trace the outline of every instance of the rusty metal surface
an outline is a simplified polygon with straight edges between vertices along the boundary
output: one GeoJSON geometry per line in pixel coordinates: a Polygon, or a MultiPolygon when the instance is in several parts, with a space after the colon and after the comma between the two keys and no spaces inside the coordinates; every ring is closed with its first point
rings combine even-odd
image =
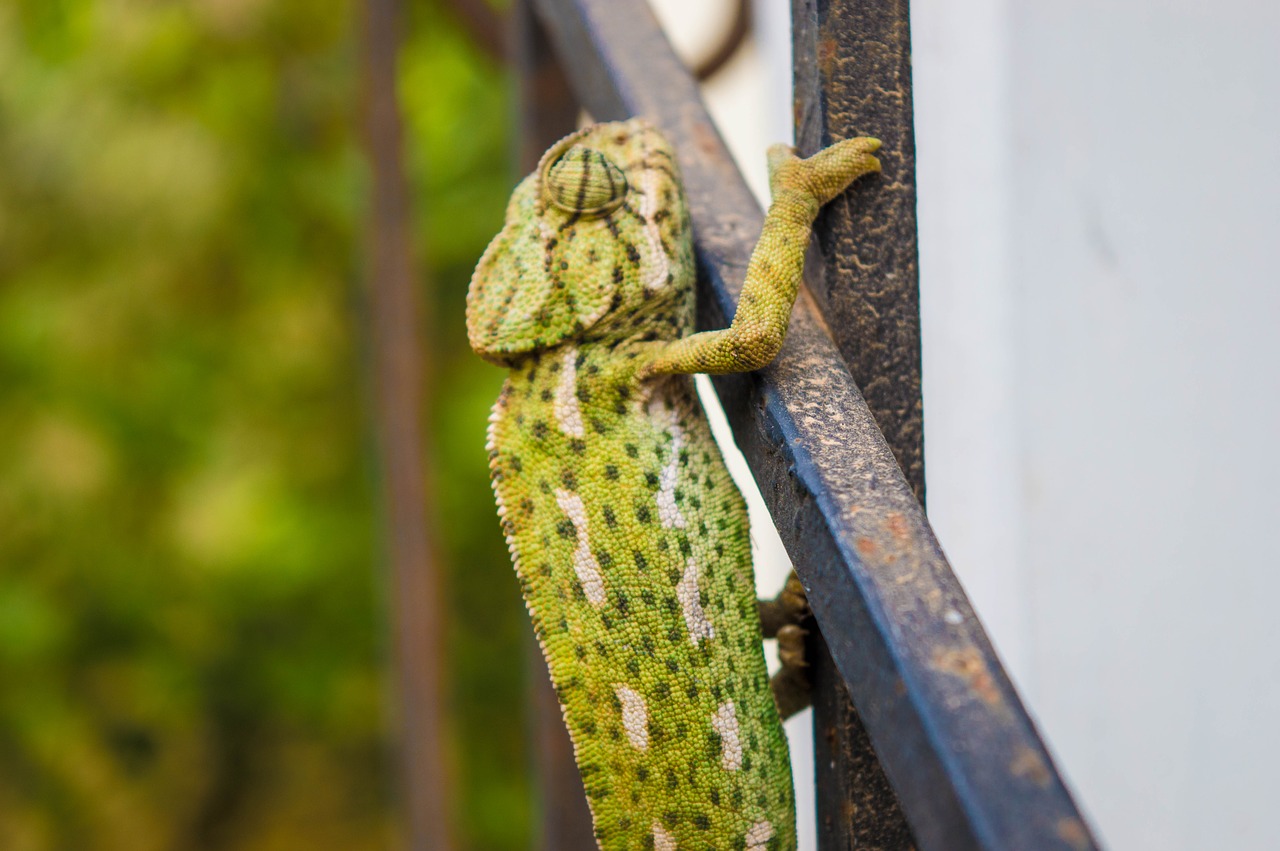
{"type": "Polygon", "coordinates": [[[813,710],[817,830],[817,843],[820,851],[843,851],[847,849],[866,849],[870,851],[910,851],[915,845],[906,817],[873,748],[867,732],[832,659],[820,632],[815,630],[809,638],[807,649],[813,686],[813,710]]]}
{"type": "MultiPolygon", "coordinates": [[[[780,358],[761,373],[725,377],[715,383],[735,433],[806,587],[819,624],[921,849],[1088,849],[1096,846],[944,557],[910,486],[811,303],[801,299],[780,358]]],[[[701,276],[700,324],[720,328],[731,313],[763,218],[699,99],[696,86],[671,50],[646,5],[618,0],[535,0],[580,102],[599,120],[646,115],[674,141],[690,200],[701,276]]]]}
{"type": "Polygon", "coordinates": [[[806,280],[827,320],[833,338],[915,493],[924,505],[923,421],[921,391],[915,165],[908,10],[907,0],[792,0],[796,145],[805,156],[840,139],[870,134],[882,140],[882,180],[855,184],[844,198],[826,207],[818,223],[816,245],[819,258],[806,280]]]}
{"type": "MultiPolygon", "coordinates": [[[[923,434],[909,26],[906,0],[792,0],[793,81],[796,146],[805,156],[840,139],[872,134],[883,141],[881,180],[859,183],[821,213],[806,267],[806,281],[851,374],[918,499],[924,504],[923,434]]],[[[914,842],[896,797],[880,769],[861,719],[843,687],[832,684],[814,704],[819,846],[823,851],[853,848],[910,849],[914,842]]],[[[811,659],[815,681],[835,680],[834,663],[822,643],[811,659]]]]}
{"type": "MultiPolygon", "coordinates": [[[[573,748],[545,663],[530,630],[528,671],[538,792],[539,820],[535,843],[542,851],[595,851],[597,845],[585,792],[574,758],[573,748]]],[[[512,7],[510,25],[511,54],[519,88],[517,102],[520,129],[517,170],[520,177],[534,169],[543,151],[575,128],[579,109],[545,33],[526,0],[517,0],[512,7]]]]}

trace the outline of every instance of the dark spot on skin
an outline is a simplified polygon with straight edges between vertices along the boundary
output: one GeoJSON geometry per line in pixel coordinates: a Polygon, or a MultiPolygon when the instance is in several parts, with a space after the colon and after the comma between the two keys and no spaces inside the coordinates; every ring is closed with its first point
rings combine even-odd
{"type": "Polygon", "coordinates": [[[538,569],[538,573],[544,577],[550,577],[553,571],[551,565],[547,563],[542,563],[538,569]]]}
{"type": "Polygon", "coordinates": [[[542,402],[550,402],[553,398],[553,392],[549,389],[545,389],[541,392],[540,397],[542,402]]]}
{"type": "Polygon", "coordinates": [[[606,479],[613,481],[618,480],[620,475],[618,468],[614,465],[606,465],[604,472],[606,479]]]}
{"type": "Polygon", "coordinates": [[[719,759],[721,755],[722,745],[722,739],[720,733],[713,731],[707,733],[706,743],[708,753],[712,759],[719,759]]]}
{"type": "Polygon", "coordinates": [[[531,429],[533,436],[539,440],[545,440],[549,434],[549,430],[547,424],[540,420],[534,422],[531,429]]]}
{"type": "Polygon", "coordinates": [[[669,811],[663,814],[663,822],[667,828],[674,828],[679,822],[679,814],[675,812],[669,811]]]}
{"type": "Polygon", "coordinates": [[[570,469],[566,469],[562,471],[561,477],[561,481],[564,487],[568,490],[573,491],[577,491],[577,484],[576,475],[574,471],[570,469]]]}
{"type": "Polygon", "coordinates": [[[708,830],[710,826],[709,818],[704,814],[698,814],[694,816],[693,821],[696,827],[700,830],[708,830]]]}
{"type": "Polygon", "coordinates": [[[579,661],[585,660],[587,655],[587,651],[585,647],[581,645],[575,645],[574,652],[579,661]]]}
{"type": "Polygon", "coordinates": [[[645,479],[646,483],[651,490],[657,490],[659,487],[659,478],[657,474],[652,472],[645,473],[645,479]]]}
{"type": "Polygon", "coordinates": [[[601,420],[594,417],[591,421],[591,425],[594,432],[602,435],[606,434],[609,428],[608,424],[601,420]]]}
{"type": "Polygon", "coordinates": [[[638,266],[640,263],[640,256],[638,250],[634,244],[626,243],[625,249],[628,260],[634,265],[638,266]]]}
{"type": "Polygon", "coordinates": [[[576,391],[576,395],[579,400],[584,403],[588,403],[591,401],[592,395],[590,388],[583,384],[578,384],[576,391]]]}
{"type": "Polygon", "coordinates": [[[615,514],[610,506],[605,506],[602,510],[602,515],[606,525],[610,528],[614,528],[617,526],[617,522],[615,514]]]}
{"type": "Polygon", "coordinates": [[[674,790],[678,787],[679,783],[677,776],[672,769],[668,768],[666,772],[666,788],[669,790],[674,790]]]}
{"type": "Polygon", "coordinates": [[[647,524],[651,522],[651,514],[648,506],[641,505],[636,510],[636,518],[641,523],[647,524]]]}
{"type": "Polygon", "coordinates": [[[673,568],[668,570],[667,577],[672,585],[678,585],[681,580],[682,576],[679,570],[673,568]]]}
{"type": "Polygon", "coordinates": [[[613,560],[611,553],[603,550],[599,550],[594,553],[599,564],[606,569],[612,566],[613,560]]]}
{"type": "Polygon", "coordinates": [[[624,451],[630,458],[634,459],[638,458],[638,448],[633,444],[629,443],[624,446],[624,451]]]}
{"type": "Polygon", "coordinates": [[[648,768],[644,766],[638,766],[636,769],[636,778],[642,782],[647,781],[649,774],[648,768]]]}
{"type": "Polygon", "coordinates": [[[731,795],[731,800],[732,806],[736,809],[740,809],[743,804],[743,792],[739,789],[734,789],[731,795]]]}
{"type": "Polygon", "coordinates": [[[641,637],[641,643],[642,647],[647,654],[652,655],[655,650],[655,645],[651,637],[647,634],[641,637]]]}
{"type": "Polygon", "coordinates": [[[687,537],[682,535],[679,540],[679,548],[682,555],[687,556],[691,555],[692,550],[690,542],[687,537]]]}
{"type": "Polygon", "coordinates": [[[679,631],[673,628],[668,633],[668,640],[673,643],[678,643],[681,637],[679,631]]]}
{"type": "Polygon", "coordinates": [[[656,601],[655,595],[650,591],[646,589],[641,592],[641,599],[647,606],[652,607],[656,601]]]}
{"type": "Polygon", "coordinates": [[[658,683],[655,687],[655,695],[661,700],[666,700],[670,698],[671,691],[669,683],[664,680],[658,683]]]}
{"type": "Polygon", "coordinates": [[[613,620],[607,615],[601,615],[601,621],[606,630],[612,630],[614,625],[613,620]]]}
{"type": "Polygon", "coordinates": [[[665,538],[661,538],[657,544],[657,548],[662,552],[667,552],[670,548],[669,541],[665,538]]]}
{"type": "Polygon", "coordinates": [[[586,453],[586,442],[583,440],[575,438],[570,440],[570,449],[574,454],[581,455],[586,453]]]}
{"type": "Polygon", "coordinates": [[[663,599],[664,608],[668,614],[675,614],[679,605],[677,600],[671,596],[663,599]]]}
{"type": "Polygon", "coordinates": [[[612,280],[614,285],[620,285],[623,280],[623,273],[621,267],[615,266],[612,271],[612,280]]]}
{"type": "Polygon", "coordinates": [[[680,668],[678,661],[672,657],[665,660],[665,665],[670,672],[674,674],[679,672],[680,668]]]}
{"type": "MultiPolygon", "coordinates": [[[[635,550],[633,553],[633,559],[638,570],[647,570],[648,566],[647,559],[641,551],[635,550]]],[[[652,604],[652,593],[646,590],[641,596],[648,595],[646,602],[652,604]]]]}
{"type": "Polygon", "coordinates": [[[625,616],[629,613],[629,599],[623,594],[618,592],[616,606],[620,615],[625,616]]]}
{"type": "Polygon", "coordinates": [[[710,801],[714,806],[718,806],[720,802],[720,796],[718,790],[714,789],[709,790],[708,796],[710,801]]]}
{"type": "Polygon", "coordinates": [[[638,660],[634,658],[627,660],[626,667],[628,672],[634,676],[639,676],[640,670],[640,666],[638,660]]]}
{"type": "Polygon", "coordinates": [[[561,521],[557,524],[557,532],[560,537],[566,539],[571,539],[576,538],[576,530],[573,524],[570,520],[566,519],[561,521]]]}
{"type": "Polygon", "coordinates": [[[559,263],[561,271],[568,270],[570,264],[563,260],[559,263]]]}

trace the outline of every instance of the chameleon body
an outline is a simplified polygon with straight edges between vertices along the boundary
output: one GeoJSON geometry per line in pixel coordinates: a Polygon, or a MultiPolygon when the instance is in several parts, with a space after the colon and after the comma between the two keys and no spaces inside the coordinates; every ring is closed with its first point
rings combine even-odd
{"type": "Polygon", "coordinates": [[[501,522],[572,739],[601,849],[794,849],[794,804],[788,750],[763,659],[745,506],[714,442],[690,375],[757,369],[777,355],[796,293],[810,228],[819,208],[861,173],[878,170],[875,139],[849,140],[802,161],[781,145],[769,151],[773,200],[732,328],[693,335],[695,274],[689,217],[672,148],[652,126],[640,119],[589,127],[557,143],[513,193],[505,224],[478,264],[468,296],[467,323],[473,350],[511,371],[490,417],[488,453],[501,522]]]}

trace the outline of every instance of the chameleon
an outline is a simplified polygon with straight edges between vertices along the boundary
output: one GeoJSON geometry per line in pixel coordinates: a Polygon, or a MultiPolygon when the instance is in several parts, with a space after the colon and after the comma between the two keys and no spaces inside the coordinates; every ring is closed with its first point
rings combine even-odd
{"type": "Polygon", "coordinates": [[[694,389],[692,375],[751,371],[767,365],[781,349],[816,213],[860,175],[880,171],[875,138],[847,139],[802,160],[785,144],[768,149],[771,202],[730,328],[695,333],[695,270],[690,216],[673,147],[649,121],[640,118],[589,126],[555,143],[513,192],[502,229],[480,258],[467,294],[466,319],[470,345],[479,356],[509,371],[489,418],[487,450],[502,531],[568,727],[600,849],[788,851],[796,846],[793,788],[788,749],[764,660],[745,503],[722,459],[694,389]]]}

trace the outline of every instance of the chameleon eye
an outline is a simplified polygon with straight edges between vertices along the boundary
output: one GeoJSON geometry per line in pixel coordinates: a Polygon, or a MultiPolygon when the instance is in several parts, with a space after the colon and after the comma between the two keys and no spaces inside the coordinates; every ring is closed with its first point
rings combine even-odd
{"type": "Polygon", "coordinates": [[[599,151],[580,145],[573,145],[547,168],[543,177],[543,195],[554,205],[568,212],[586,215],[605,215],[623,202],[627,189],[626,179],[621,170],[599,151]]]}

